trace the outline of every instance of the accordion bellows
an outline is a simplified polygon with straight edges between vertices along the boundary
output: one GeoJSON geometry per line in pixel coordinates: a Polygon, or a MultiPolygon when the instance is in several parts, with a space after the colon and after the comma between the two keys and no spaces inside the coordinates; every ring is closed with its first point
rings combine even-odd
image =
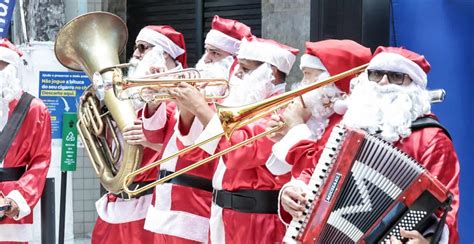
{"type": "Polygon", "coordinates": [[[378,138],[360,131],[351,130],[338,125],[332,131],[308,185],[309,191],[306,195],[308,203],[302,216],[293,220],[288,228],[283,241],[287,243],[374,243],[383,242],[392,235],[401,240],[399,229],[423,231],[432,224],[433,214],[447,199],[449,192],[439,181],[434,178],[412,158],[390,144],[378,138]]]}

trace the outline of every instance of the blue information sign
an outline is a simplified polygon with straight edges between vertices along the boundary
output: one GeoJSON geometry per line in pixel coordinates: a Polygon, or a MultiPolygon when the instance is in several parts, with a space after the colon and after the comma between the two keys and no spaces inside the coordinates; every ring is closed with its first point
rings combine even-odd
{"type": "Polygon", "coordinates": [[[0,37],[3,38],[7,37],[14,9],[16,1],[14,0],[0,0],[0,37]]]}
{"type": "Polygon", "coordinates": [[[39,83],[39,98],[41,98],[48,108],[51,114],[52,130],[52,139],[62,139],[62,119],[64,112],[77,112],[77,105],[80,97],[85,89],[90,85],[90,81],[87,75],[82,72],[58,72],[40,71],[39,83]]]}

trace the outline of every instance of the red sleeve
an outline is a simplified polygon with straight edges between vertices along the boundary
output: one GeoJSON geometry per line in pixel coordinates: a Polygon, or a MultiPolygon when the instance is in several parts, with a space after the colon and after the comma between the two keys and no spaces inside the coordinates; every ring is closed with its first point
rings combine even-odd
{"type": "MultiPolygon", "coordinates": [[[[175,122],[175,117],[174,119],[176,109],[176,105],[173,103],[166,103],[166,121],[165,126],[161,128],[156,130],[147,130],[144,125],[143,128],[142,126],[143,132],[147,140],[152,143],[164,143],[165,138],[168,127],[173,126],[174,126],[175,122]]],[[[152,116],[152,114],[148,114],[146,110],[142,110],[138,113],[143,113],[144,117],[148,118],[152,116]]]]}
{"type": "Polygon", "coordinates": [[[297,178],[305,169],[314,169],[321,155],[324,145],[320,145],[320,141],[303,140],[298,143],[290,149],[286,157],[286,161],[293,166],[291,172],[293,177],[297,178]]]}
{"type": "MultiPolygon", "coordinates": [[[[272,147],[274,143],[266,137],[264,137],[245,145],[223,156],[224,162],[229,169],[239,169],[243,170],[258,167],[264,165],[270,156],[272,147]]],[[[228,148],[255,136],[261,133],[265,132],[266,120],[261,120],[261,121],[242,127],[235,131],[229,141],[225,138],[221,139],[218,147],[218,151],[222,151],[228,148]]]]}
{"type": "Polygon", "coordinates": [[[35,101],[31,104],[32,108],[24,122],[26,122],[30,125],[31,136],[28,140],[31,144],[29,148],[29,160],[27,164],[27,170],[17,182],[16,180],[13,190],[18,190],[30,208],[32,210],[42,195],[45,182],[51,159],[51,120],[50,115],[46,107],[41,102],[41,105],[34,105],[35,101]]]}
{"type": "Polygon", "coordinates": [[[448,226],[450,234],[449,235],[449,243],[458,243],[458,228],[457,217],[459,206],[459,185],[460,165],[453,145],[451,141],[441,130],[437,129],[438,131],[423,152],[420,162],[432,175],[436,176],[439,181],[444,184],[453,195],[452,209],[449,213],[446,222],[448,226]]]}

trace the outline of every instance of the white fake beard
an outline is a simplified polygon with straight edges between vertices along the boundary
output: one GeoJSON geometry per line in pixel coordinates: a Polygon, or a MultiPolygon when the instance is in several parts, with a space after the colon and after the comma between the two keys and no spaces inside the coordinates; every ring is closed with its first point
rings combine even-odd
{"type": "MultiPolygon", "coordinates": [[[[313,133],[316,138],[314,139],[320,139],[329,123],[329,118],[334,112],[334,103],[342,97],[343,93],[333,84],[329,84],[302,95],[303,100],[306,106],[311,110],[312,116],[306,123],[313,133]]],[[[292,88],[292,90],[300,87],[305,86],[314,82],[318,82],[328,78],[330,76],[326,71],[318,76],[318,79],[315,81],[310,81],[304,80],[296,84],[292,88]]]]}
{"type": "MultiPolygon", "coordinates": [[[[150,67],[162,67],[166,69],[165,61],[162,50],[159,46],[155,46],[143,56],[142,60],[132,57],[129,62],[133,65],[128,68],[128,78],[141,78],[145,76],[150,74],[150,67]]],[[[141,89],[137,87],[133,87],[125,90],[126,96],[133,98],[131,99],[135,112],[144,107],[144,102],[140,100],[138,96],[138,91],[141,89]]]]}
{"type": "Polygon", "coordinates": [[[22,91],[20,80],[16,76],[16,68],[12,65],[7,65],[0,73],[0,130],[2,130],[6,123],[9,111],[9,103],[12,101],[21,97],[22,91]]]}
{"type": "MultiPolygon", "coordinates": [[[[242,80],[233,74],[231,77],[229,83],[229,96],[223,100],[223,104],[227,106],[240,106],[254,103],[260,101],[269,97],[273,92],[275,85],[271,82],[275,79],[273,75],[272,70],[269,64],[264,63],[256,69],[251,72],[244,75],[242,80]]],[[[234,70],[238,70],[237,66],[234,70]]]]}
{"type": "MultiPolygon", "coordinates": [[[[195,68],[200,72],[201,78],[210,78],[208,79],[217,78],[227,79],[229,75],[229,71],[234,61],[234,57],[228,56],[216,62],[208,63],[204,63],[204,54],[196,65],[195,68]]],[[[225,87],[221,86],[208,86],[205,88],[206,94],[219,95],[223,95],[225,92],[225,87]]]]}
{"type": "Polygon", "coordinates": [[[374,82],[368,80],[366,73],[362,73],[359,77],[353,80],[356,84],[349,97],[347,103],[348,107],[343,119],[343,123],[351,128],[362,129],[373,135],[380,132],[380,137],[389,142],[395,142],[410,135],[412,122],[418,118],[429,113],[431,108],[430,99],[427,91],[413,83],[407,86],[402,86],[390,84],[381,86],[374,82]]]}
{"type": "Polygon", "coordinates": [[[131,58],[129,62],[133,65],[129,67],[128,72],[128,77],[133,78],[140,78],[150,74],[150,67],[161,67],[166,69],[166,64],[162,48],[155,46],[143,56],[144,57],[140,60],[134,57],[131,58]]]}

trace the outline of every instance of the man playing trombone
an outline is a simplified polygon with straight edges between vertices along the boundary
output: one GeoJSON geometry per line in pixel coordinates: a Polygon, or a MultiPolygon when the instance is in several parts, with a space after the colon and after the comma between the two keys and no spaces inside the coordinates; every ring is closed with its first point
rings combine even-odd
{"type": "MultiPolygon", "coordinates": [[[[212,243],[273,243],[281,241],[285,228],[279,220],[277,214],[277,200],[278,190],[289,178],[289,174],[275,178],[266,168],[265,163],[271,152],[272,142],[268,138],[264,138],[240,148],[206,165],[197,168],[206,167],[210,164],[216,164],[212,183],[214,188],[210,224],[211,230],[210,237],[212,243]]],[[[224,99],[223,104],[231,106],[236,106],[254,103],[284,91],[285,79],[295,60],[298,50],[284,45],[274,41],[254,37],[243,40],[238,55],[238,65],[230,81],[230,95],[224,99]]],[[[180,143],[185,146],[223,132],[223,129],[216,114],[196,90],[183,84],[182,88],[177,89],[172,93],[176,98],[178,103],[185,107],[195,115],[191,128],[181,127],[180,133],[187,139],[180,143]],[[193,129],[200,127],[202,131],[193,129]]],[[[236,130],[229,140],[222,138],[213,141],[181,156],[191,161],[198,161],[232,146],[265,130],[265,120],[259,120],[236,130]]]]}

